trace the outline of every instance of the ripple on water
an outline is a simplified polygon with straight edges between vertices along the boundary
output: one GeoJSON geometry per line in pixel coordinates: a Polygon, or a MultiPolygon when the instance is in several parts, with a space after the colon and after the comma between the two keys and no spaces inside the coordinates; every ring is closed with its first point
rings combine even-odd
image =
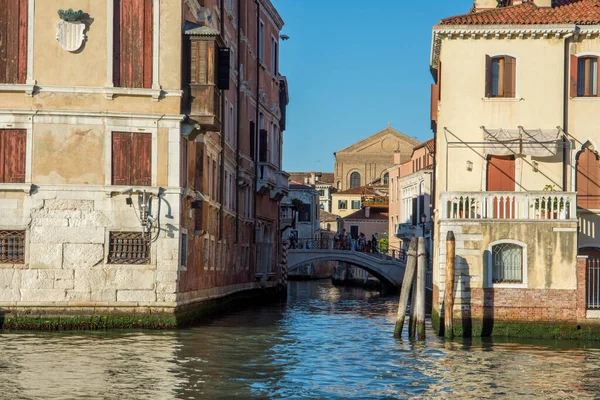
{"type": "Polygon", "coordinates": [[[93,398],[147,399],[276,398],[471,398],[506,397],[574,399],[600,397],[600,344],[526,340],[482,340],[446,342],[434,336],[429,329],[426,343],[414,343],[406,337],[396,341],[392,336],[398,298],[381,298],[374,294],[355,289],[341,289],[322,282],[291,282],[288,303],[241,311],[215,320],[206,325],[173,332],[146,332],[8,333],[0,335],[0,399],[48,399],[93,398]]]}

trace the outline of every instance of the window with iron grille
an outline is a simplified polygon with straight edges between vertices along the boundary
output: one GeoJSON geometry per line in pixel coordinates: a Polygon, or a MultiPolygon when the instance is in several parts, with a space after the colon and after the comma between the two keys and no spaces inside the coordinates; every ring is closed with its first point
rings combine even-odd
{"type": "Polygon", "coordinates": [[[0,263],[9,264],[24,264],[25,246],[25,231],[0,231],[0,263]]]}
{"type": "Polygon", "coordinates": [[[111,264],[148,264],[150,260],[150,246],[149,235],[141,232],[110,232],[108,263],[111,264]]]}
{"type": "Polygon", "coordinates": [[[492,247],[492,283],[505,283],[514,284],[523,283],[523,247],[519,245],[511,243],[500,243],[492,247]]]}

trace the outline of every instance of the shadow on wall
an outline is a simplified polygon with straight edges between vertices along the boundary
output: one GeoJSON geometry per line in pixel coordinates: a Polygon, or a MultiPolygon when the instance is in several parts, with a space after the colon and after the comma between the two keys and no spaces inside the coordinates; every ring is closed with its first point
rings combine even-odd
{"type": "Polygon", "coordinates": [[[481,337],[488,337],[492,335],[494,324],[494,292],[493,288],[487,287],[489,282],[491,282],[490,271],[492,270],[491,265],[488,265],[492,258],[489,250],[485,250],[483,254],[483,268],[482,275],[483,297],[483,316],[481,337]]]}

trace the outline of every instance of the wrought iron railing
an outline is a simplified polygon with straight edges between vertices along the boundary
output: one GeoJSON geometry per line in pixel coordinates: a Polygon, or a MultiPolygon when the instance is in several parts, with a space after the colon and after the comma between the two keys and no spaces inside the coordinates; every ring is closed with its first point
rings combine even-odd
{"type": "Polygon", "coordinates": [[[25,246],[25,231],[0,231],[0,263],[20,264],[24,264],[25,246]]]}
{"type": "Polygon", "coordinates": [[[586,283],[586,303],[587,309],[600,309],[600,259],[593,259],[589,258],[587,262],[586,283]]]}
{"type": "Polygon", "coordinates": [[[150,239],[148,234],[140,232],[110,232],[109,239],[109,247],[108,264],[148,264],[150,261],[150,239]]]}

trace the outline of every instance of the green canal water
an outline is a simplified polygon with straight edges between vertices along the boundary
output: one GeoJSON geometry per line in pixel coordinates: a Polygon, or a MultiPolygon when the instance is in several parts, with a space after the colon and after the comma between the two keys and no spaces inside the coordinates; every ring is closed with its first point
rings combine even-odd
{"type": "Polygon", "coordinates": [[[0,399],[176,399],[277,398],[369,399],[390,398],[550,398],[563,399],[600,398],[600,343],[523,340],[478,340],[448,343],[438,338],[430,331],[426,343],[414,343],[406,339],[397,340],[392,337],[398,298],[382,298],[375,294],[356,289],[335,288],[326,282],[290,282],[288,302],[234,313],[214,320],[208,324],[178,331],[77,332],[69,333],[0,333],[0,399]]]}

